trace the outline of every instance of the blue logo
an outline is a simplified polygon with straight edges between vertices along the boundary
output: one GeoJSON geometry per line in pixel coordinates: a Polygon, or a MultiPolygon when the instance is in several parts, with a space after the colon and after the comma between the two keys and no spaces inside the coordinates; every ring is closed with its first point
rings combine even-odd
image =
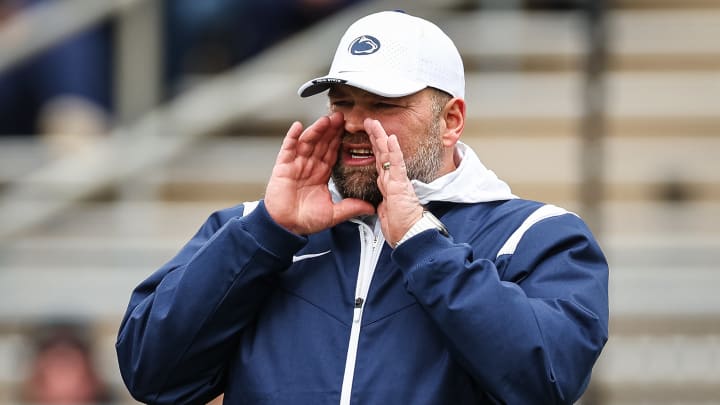
{"type": "Polygon", "coordinates": [[[359,37],[352,41],[349,47],[349,52],[354,55],[367,55],[372,54],[376,52],[380,49],[380,41],[376,38],[372,36],[368,35],[364,35],[359,37]]]}

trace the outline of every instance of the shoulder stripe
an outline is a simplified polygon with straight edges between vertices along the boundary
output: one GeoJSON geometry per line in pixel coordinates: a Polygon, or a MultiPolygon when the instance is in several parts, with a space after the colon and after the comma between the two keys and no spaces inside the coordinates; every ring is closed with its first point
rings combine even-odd
{"type": "Polygon", "coordinates": [[[562,208],[548,204],[549,205],[544,205],[536,210],[530,215],[525,220],[507,240],[498,252],[496,257],[508,254],[513,254],[521,239],[529,228],[540,221],[547,218],[558,216],[570,213],[570,212],[562,208]]]}
{"type": "Polygon", "coordinates": [[[260,201],[253,201],[251,202],[244,202],[243,205],[243,216],[247,216],[256,209],[260,201]]]}

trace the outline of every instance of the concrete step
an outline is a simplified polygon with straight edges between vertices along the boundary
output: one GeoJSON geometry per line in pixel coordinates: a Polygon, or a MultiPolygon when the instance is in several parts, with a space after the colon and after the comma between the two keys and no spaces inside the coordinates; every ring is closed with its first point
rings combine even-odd
{"type": "Polygon", "coordinates": [[[674,404],[703,405],[716,404],[720,394],[720,389],[717,383],[720,379],[720,333],[692,335],[679,333],[661,336],[648,334],[635,336],[611,335],[604,351],[594,369],[591,393],[597,394],[602,404],[622,405],[653,404],[669,405],[674,404]]]}
{"type": "MultiPolygon", "coordinates": [[[[604,82],[606,87],[605,113],[607,135],[612,136],[679,136],[690,133],[709,136],[717,135],[720,131],[720,70],[694,73],[672,72],[641,73],[633,72],[614,72],[607,75],[604,82]]],[[[584,79],[579,73],[489,73],[468,75],[466,95],[468,107],[468,120],[465,133],[481,136],[501,135],[506,136],[529,136],[534,135],[577,136],[584,111],[583,103],[584,79]]]]}
{"type": "MultiPolygon", "coordinates": [[[[480,11],[441,15],[438,19],[438,24],[445,29],[461,51],[468,71],[516,70],[537,71],[570,70],[582,71],[587,45],[584,16],[579,12],[529,12],[513,10],[480,11]]],[[[715,69],[720,67],[720,42],[713,39],[720,37],[720,3],[713,8],[689,9],[635,9],[613,8],[608,14],[608,51],[611,70],[692,70],[715,69]]]]}

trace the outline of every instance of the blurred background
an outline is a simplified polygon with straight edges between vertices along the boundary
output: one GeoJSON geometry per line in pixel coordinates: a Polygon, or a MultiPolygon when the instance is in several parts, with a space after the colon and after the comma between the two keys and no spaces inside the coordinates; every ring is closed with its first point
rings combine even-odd
{"type": "Polygon", "coordinates": [[[278,0],[265,2],[244,0],[0,0],[0,405],[52,403],[134,403],[122,385],[115,360],[114,339],[131,290],[184,244],[212,211],[261,197],[283,134],[294,119],[309,123],[326,110],[324,96],[301,101],[295,91],[306,79],[326,73],[339,38],[351,21],[371,12],[399,8],[436,22],[455,40],[466,62],[468,118],[464,141],[474,147],[486,165],[511,184],[516,194],[566,207],[584,216],[600,240],[610,263],[611,336],[581,404],[720,404],[720,173],[720,0],[617,0],[613,2],[570,0],[278,0]]]}

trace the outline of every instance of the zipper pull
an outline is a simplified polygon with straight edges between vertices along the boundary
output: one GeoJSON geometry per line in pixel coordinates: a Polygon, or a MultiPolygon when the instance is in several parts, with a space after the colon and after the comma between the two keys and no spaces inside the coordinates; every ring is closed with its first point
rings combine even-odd
{"type": "Polygon", "coordinates": [[[364,302],[363,298],[359,297],[358,296],[355,300],[354,307],[355,308],[354,313],[354,317],[353,322],[357,324],[360,320],[360,316],[362,307],[364,302]]]}

